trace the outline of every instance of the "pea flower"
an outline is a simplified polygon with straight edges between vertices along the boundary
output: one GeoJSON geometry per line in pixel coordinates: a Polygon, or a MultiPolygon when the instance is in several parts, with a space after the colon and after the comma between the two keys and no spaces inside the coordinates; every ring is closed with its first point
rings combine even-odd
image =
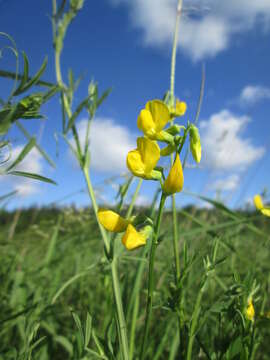
{"type": "Polygon", "coordinates": [[[192,124],[189,132],[190,140],[190,150],[194,159],[197,163],[200,163],[201,159],[201,145],[199,132],[197,127],[193,125],[192,124]]]}
{"type": "Polygon", "coordinates": [[[263,203],[262,199],[260,195],[255,195],[253,199],[254,203],[255,206],[257,210],[261,211],[262,214],[266,216],[270,217],[270,209],[269,207],[265,207],[263,203]]]}
{"type": "Polygon", "coordinates": [[[176,102],[175,107],[170,106],[169,109],[171,118],[183,116],[185,113],[187,108],[187,104],[184,102],[177,99],[176,102]]]}
{"type": "Polygon", "coordinates": [[[246,319],[250,320],[251,321],[255,320],[254,319],[255,314],[255,310],[253,305],[252,298],[250,298],[249,297],[247,306],[245,310],[245,315],[246,319]]]}
{"type": "Polygon", "coordinates": [[[140,130],[143,131],[144,135],[148,137],[149,139],[156,140],[172,142],[174,138],[169,134],[162,130],[170,120],[170,114],[169,109],[165,103],[159,100],[154,100],[146,103],[145,109],[141,110],[137,120],[137,125],[140,130]]]}
{"type": "Polygon", "coordinates": [[[128,226],[130,222],[122,217],[120,215],[113,211],[104,209],[100,209],[98,212],[98,219],[101,225],[107,230],[111,232],[121,232],[125,231],[128,226]]]}
{"type": "Polygon", "coordinates": [[[160,148],[156,142],[144,137],[138,137],[137,140],[137,149],[130,151],[127,156],[127,166],[132,173],[136,176],[145,179],[153,179],[157,180],[161,178],[161,172],[154,170],[154,169],[160,157],[160,148]]]}
{"type": "Polygon", "coordinates": [[[174,162],[174,163],[169,172],[168,176],[163,185],[163,191],[166,195],[170,195],[181,191],[183,187],[184,181],[183,171],[182,166],[179,155],[177,152],[174,162]]]}
{"type": "Polygon", "coordinates": [[[147,239],[144,233],[142,232],[138,232],[133,225],[129,224],[124,235],[123,234],[122,241],[123,245],[125,246],[127,250],[133,250],[137,248],[145,245],[147,239]]]}

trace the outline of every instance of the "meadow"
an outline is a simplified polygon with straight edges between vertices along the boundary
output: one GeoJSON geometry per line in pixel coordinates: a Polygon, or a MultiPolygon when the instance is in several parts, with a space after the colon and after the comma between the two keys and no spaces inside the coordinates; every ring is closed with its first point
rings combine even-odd
{"type": "MultiPolygon", "coordinates": [[[[84,207],[54,205],[45,207],[16,207],[10,211],[9,202],[19,196],[18,189],[9,193],[2,185],[0,203],[0,359],[32,360],[69,359],[139,360],[150,359],[266,360],[270,358],[270,325],[269,274],[270,208],[267,204],[267,192],[254,196],[254,205],[244,209],[229,208],[219,200],[219,196],[212,198],[186,191],[184,185],[184,173],[188,164],[199,172],[204,151],[201,141],[199,122],[205,87],[205,66],[198,84],[199,94],[195,116],[190,119],[186,117],[187,103],[175,95],[175,78],[176,58],[180,20],[183,10],[183,0],[175,1],[175,27],[172,44],[169,89],[160,89],[160,98],[150,98],[137,115],[137,147],[125,153],[126,169],[125,176],[114,186],[116,206],[108,206],[97,199],[100,189],[94,187],[90,136],[97,111],[106,104],[111,88],[101,93],[97,81],[90,80],[85,97],[79,99],[76,92],[83,77],[76,78],[71,68],[65,75],[61,64],[67,30],[83,9],[84,0],[52,0],[52,12],[51,16],[53,55],[55,82],[48,82],[45,77],[49,58],[45,58],[38,71],[33,72],[27,54],[17,48],[15,40],[3,31],[0,35],[8,44],[0,49],[1,56],[8,50],[16,61],[15,71],[0,69],[0,76],[13,84],[11,91],[0,103],[0,176],[7,179],[26,179],[56,185],[48,170],[45,175],[24,168],[25,160],[38,153],[49,167],[55,168],[56,164],[41,144],[36,134],[30,134],[25,123],[30,119],[45,119],[42,106],[55,97],[61,110],[60,129],[55,136],[57,146],[60,138],[77,163],[77,170],[84,182],[89,205],[84,207]],[[151,182],[156,191],[148,206],[140,207],[135,205],[144,182],[151,182]],[[14,152],[14,128],[24,139],[24,145],[14,152]],[[183,207],[176,195],[183,192],[190,196],[191,205],[183,207]],[[85,127],[83,134],[78,122],[83,118],[85,127]],[[204,207],[195,206],[199,200],[204,207]]],[[[110,146],[104,130],[104,142],[99,146],[110,146]]]]}
{"type": "MultiPolygon", "coordinates": [[[[115,319],[109,269],[102,254],[103,247],[93,212],[90,208],[81,210],[49,208],[40,209],[33,208],[20,212],[19,218],[14,212],[1,211],[1,259],[0,264],[1,288],[1,336],[0,349],[1,359],[114,359],[119,351],[114,327],[115,319]],[[93,352],[83,350],[87,330],[87,345],[93,352]]],[[[200,299],[198,324],[196,328],[193,359],[247,359],[243,353],[244,346],[253,346],[252,359],[269,359],[269,319],[264,315],[270,307],[269,296],[269,261],[268,257],[270,225],[268,219],[254,213],[231,213],[221,207],[210,210],[200,210],[190,207],[177,212],[180,235],[180,260],[183,286],[176,292],[174,286],[174,263],[172,255],[172,224],[170,210],[165,213],[161,229],[162,240],[159,246],[155,268],[156,284],[153,315],[147,352],[147,359],[182,359],[178,345],[176,308],[177,296],[181,297],[181,314],[183,318],[182,349],[184,353],[188,340],[190,323],[200,294],[201,282],[205,274],[205,259],[215,257],[213,268],[207,273],[208,281],[200,299]],[[254,285],[259,288],[253,298],[256,316],[252,331],[241,323],[241,298],[254,285]]],[[[147,265],[147,249],[141,249],[129,255],[119,245],[119,277],[121,284],[124,308],[127,315],[127,327],[134,330],[130,334],[130,345],[133,344],[133,359],[139,357],[137,344],[141,341],[144,319],[144,310],[146,295],[147,265]]],[[[142,212],[149,214],[152,208],[144,208],[142,212]]]]}

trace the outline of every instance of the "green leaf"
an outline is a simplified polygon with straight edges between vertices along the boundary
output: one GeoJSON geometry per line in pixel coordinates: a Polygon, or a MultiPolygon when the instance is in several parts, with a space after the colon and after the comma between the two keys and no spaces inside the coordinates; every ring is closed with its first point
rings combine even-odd
{"type": "MultiPolygon", "coordinates": [[[[38,82],[40,78],[44,72],[46,68],[48,60],[48,58],[46,57],[37,73],[25,84],[21,87],[20,85],[18,88],[14,93],[14,96],[20,95],[22,93],[26,91],[38,82]]],[[[25,57],[27,60],[26,56],[25,57]]]]}
{"type": "Polygon", "coordinates": [[[84,337],[81,322],[79,317],[75,312],[71,312],[77,328],[78,330],[78,341],[79,353],[81,356],[83,349],[84,337]]]}
{"type": "Polygon", "coordinates": [[[75,111],[70,118],[66,129],[66,133],[71,129],[74,124],[74,123],[76,119],[79,115],[83,109],[87,104],[90,99],[91,96],[89,96],[83,100],[78,106],[75,111]]]}
{"type": "MultiPolygon", "coordinates": [[[[36,148],[45,159],[51,166],[55,168],[56,166],[54,162],[44,150],[36,143],[35,146],[36,148]]],[[[31,138],[31,136],[21,123],[18,121],[16,121],[16,124],[17,126],[27,139],[30,140],[31,138]]]]}
{"type": "Polygon", "coordinates": [[[20,94],[21,90],[25,85],[28,79],[29,75],[29,62],[26,54],[23,51],[24,68],[23,74],[21,78],[21,81],[17,89],[15,90],[14,95],[20,94]]]}
{"type": "Polygon", "coordinates": [[[62,346],[69,354],[70,355],[74,354],[73,353],[73,347],[72,345],[66,337],[59,335],[58,335],[54,337],[54,340],[62,346]]]}
{"type": "MultiPolygon", "coordinates": [[[[23,75],[19,74],[18,73],[16,77],[16,73],[8,71],[2,70],[0,70],[0,77],[11,79],[16,79],[16,78],[20,80],[22,79],[23,75]]],[[[48,88],[54,87],[56,85],[52,83],[46,81],[38,80],[38,83],[37,81],[36,85],[48,88]]],[[[29,77],[28,80],[30,80],[33,78],[29,77]]]]}
{"type": "Polygon", "coordinates": [[[12,171],[5,174],[9,175],[20,176],[29,178],[41,181],[52,184],[56,185],[58,184],[54,181],[48,178],[37,174],[31,173],[20,171],[12,171]]]}
{"type": "Polygon", "coordinates": [[[1,202],[14,195],[18,192],[16,190],[11,192],[10,192],[4,195],[0,196],[0,202],[1,202]]]}
{"type": "Polygon", "coordinates": [[[50,90],[43,94],[42,99],[42,104],[44,104],[45,103],[59,91],[60,91],[61,87],[57,85],[53,86],[52,86],[50,90]]]}
{"type": "Polygon", "coordinates": [[[96,107],[99,107],[102,103],[108,96],[111,92],[112,90],[112,88],[110,88],[105,91],[104,92],[101,96],[97,101],[96,103],[96,107]]]}
{"type": "Polygon", "coordinates": [[[84,345],[86,348],[88,345],[91,337],[92,327],[92,319],[91,315],[87,312],[87,314],[85,326],[85,330],[84,345]]]}
{"type": "Polygon", "coordinates": [[[35,145],[36,144],[36,140],[35,138],[31,138],[29,142],[27,143],[18,156],[15,160],[7,169],[7,171],[9,171],[20,163],[32,149],[35,145]]]}

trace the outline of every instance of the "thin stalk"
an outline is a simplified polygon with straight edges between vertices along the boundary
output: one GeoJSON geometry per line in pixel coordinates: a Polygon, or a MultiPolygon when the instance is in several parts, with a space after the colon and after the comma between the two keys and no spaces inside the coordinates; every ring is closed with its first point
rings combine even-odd
{"type": "Polygon", "coordinates": [[[179,29],[179,25],[182,8],[182,0],[178,0],[177,10],[175,27],[174,34],[172,51],[171,62],[171,66],[170,85],[170,90],[171,98],[175,97],[174,96],[175,75],[176,55],[177,49],[178,35],[179,29]]]}
{"type": "MultiPolygon", "coordinates": [[[[122,303],[120,286],[118,277],[117,268],[117,259],[113,258],[110,264],[111,265],[111,269],[113,288],[114,296],[116,307],[119,326],[120,338],[122,354],[124,360],[129,360],[126,323],[122,303]]],[[[89,174],[89,170],[85,167],[83,170],[84,176],[86,181],[89,194],[98,224],[105,246],[107,254],[109,253],[110,249],[110,243],[106,232],[99,222],[97,216],[98,208],[93,188],[89,174]]]]}
{"type": "MultiPolygon", "coordinates": [[[[170,89],[170,101],[174,101],[175,74],[177,46],[179,29],[180,18],[182,9],[182,0],[179,0],[178,2],[176,18],[172,50],[171,63],[170,89]]],[[[173,224],[173,247],[174,251],[175,273],[175,284],[177,288],[181,275],[180,270],[179,247],[179,236],[178,232],[177,213],[175,195],[174,193],[172,196],[172,202],[173,224]]],[[[181,337],[181,321],[180,314],[178,314],[178,324],[179,340],[181,337]]],[[[171,157],[171,165],[173,165],[174,158],[172,154],[171,157]]],[[[183,141],[184,143],[184,138],[183,141]]]]}
{"type": "Polygon", "coordinates": [[[135,205],[136,199],[137,201],[138,194],[140,190],[143,180],[144,179],[140,179],[138,183],[134,193],[132,197],[131,202],[128,209],[126,214],[126,218],[129,218],[131,216],[133,209],[135,205]]]}
{"type": "MultiPolygon", "coordinates": [[[[66,111],[69,120],[72,116],[72,111],[70,106],[66,95],[64,91],[65,86],[62,79],[61,69],[60,60],[60,55],[61,55],[59,51],[56,51],[55,56],[55,65],[56,77],[58,85],[62,88],[62,99],[65,111],[66,111]]],[[[79,138],[75,127],[73,125],[72,130],[73,136],[75,141],[78,154],[81,161],[83,157],[82,154],[79,138]]]]}
{"type": "MultiPolygon", "coordinates": [[[[136,329],[136,325],[138,317],[140,301],[140,296],[139,291],[143,276],[145,267],[145,264],[142,260],[139,264],[136,270],[136,274],[133,289],[130,298],[127,311],[127,318],[129,319],[131,315],[130,335],[129,342],[129,352],[130,360],[133,359],[135,343],[136,329]]],[[[150,216],[150,218],[154,218],[155,209],[155,205],[160,191],[158,190],[154,196],[151,207],[152,209],[150,216]]],[[[146,257],[148,250],[148,246],[146,246],[143,251],[142,256],[144,258],[146,257]]]]}
{"type": "MultiPolygon", "coordinates": [[[[118,277],[117,268],[117,259],[113,258],[110,263],[112,279],[113,290],[116,307],[117,320],[119,325],[119,337],[120,347],[122,355],[123,360],[128,360],[128,350],[127,331],[121,296],[121,291],[118,277]]],[[[81,168],[83,172],[92,204],[97,222],[99,227],[100,232],[102,236],[105,248],[106,255],[110,254],[110,241],[105,230],[100,224],[97,217],[98,208],[93,188],[89,174],[89,169],[84,163],[84,159],[81,150],[80,142],[78,136],[77,132],[75,127],[73,125],[72,130],[73,136],[75,141],[79,160],[81,168]]],[[[65,86],[62,79],[60,60],[60,51],[55,51],[55,67],[57,82],[62,88],[62,97],[64,108],[66,112],[69,119],[70,119],[72,115],[72,111],[66,95],[64,91],[65,90],[65,86]]]]}
{"type": "Polygon", "coordinates": [[[190,327],[188,343],[187,354],[186,360],[191,360],[192,358],[192,352],[194,340],[196,335],[195,334],[200,312],[200,308],[202,297],[204,293],[206,285],[207,279],[207,277],[203,282],[200,290],[197,297],[195,307],[192,316],[191,327],[190,327]]]}
{"type": "Polygon", "coordinates": [[[143,341],[141,351],[140,360],[144,360],[145,352],[146,347],[150,324],[151,317],[152,313],[153,295],[154,285],[154,268],[156,249],[158,244],[158,240],[162,215],[166,199],[166,195],[162,194],[159,206],[158,214],[154,230],[152,241],[150,256],[149,264],[148,279],[148,291],[146,311],[146,317],[143,337],[143,341]]]}

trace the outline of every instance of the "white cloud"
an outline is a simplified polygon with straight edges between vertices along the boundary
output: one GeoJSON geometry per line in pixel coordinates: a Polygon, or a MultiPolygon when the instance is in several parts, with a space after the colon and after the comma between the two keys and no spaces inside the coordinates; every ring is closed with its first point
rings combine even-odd
{"type": "MultiPolygon", "coordinates": [[[[210,0],[188,0],[184,2],[184,13],[181,19],[179,34],[179,43],[181,48],[195,60],[213,56],[227,48],[231,42],[233,35],[251,30],[258,23],[262,24],[265,31],[269,31],[270,9],[270,0],[228,0],[224,1],[210,0]]],[[[110,0],[114,5],[125,4],[128,6],[133,24],[143,31],[144,40],[147,45],[160,46],[171,44],[176,12],[177,0],[135,0],[131,1],[123,0],[110,0]]]]}
{"type": "Polygon", "coordinates": [[[150,198],[145,195],[140,194],[140,196],[139,194],[136,200],[135,205],[141,207],[146,207],[150,205],[151,203],[150,198]]]}
{"type": "MultiPolygon", "coordinates": [[[[6,176],[1,176],[1,181],[13,190],[17,191],[18,195],[23,196],[28,196],[38,192],[40,188],[40,183],[36,180],[32,180],[28,178],[17,176],[8,175],[6,176]]],[[[31,151],[16,168],[12,169],[14,170],[27,172],[39,174],[42,174],[43,167],[42,164],[42,157],[38,151],[34,147],[31,151]]],[[[17,157],[23,149],[22,144],[12,148],[11,156],[10,160],[4,165],[6,169],[17,157]]]]}
{"type": "Polygon", "coordinates": [[[270,88],[268,87],[258,85],[254,86],[252,85],[248,85],[242,89],[240,96],[240,103],[243,105],[253,105],[262,100],[269,99],[270,99],[270,88]]]}
{"type": "Polygon", "coordinates": [[[250,120],[250,118],[246,116],[237,116],[226,110],[222,110],[222,111],[211,116],[209,120],[201,122],[201,138],[203,153],[203,163],[210,169],[216,171],[243,170],[253,163],[255,161],[262,157],[265,151],[264,147],[257,147],[251,143],[250,139],[241,137],[241,132],[250,120]]]}
{"type": "MultiPolygon", "coordinates": [[[[113,120],[108,118],[96,118],[91,125],[90,134],[91,167],[98,171],[112,173],[117,173],[127,171],[126,164],[126,158],[128,151],[129,151],[136,147],[136,143],[135,138],[126,127],[118,124],[113,120]]],[[[80,140],[84,144],[87,125],[87,120],[81,120],[78,124],[78,132],[80,140]]]]}
{"type": "Polygon", "coordinates": [[[222,179],[219,179],[208,185],[211,190],[220,191],[233,191],[239,186],[240,182],[240,176],[237,174],[233,174],[227,177],[223,177],[222,179]]]}

